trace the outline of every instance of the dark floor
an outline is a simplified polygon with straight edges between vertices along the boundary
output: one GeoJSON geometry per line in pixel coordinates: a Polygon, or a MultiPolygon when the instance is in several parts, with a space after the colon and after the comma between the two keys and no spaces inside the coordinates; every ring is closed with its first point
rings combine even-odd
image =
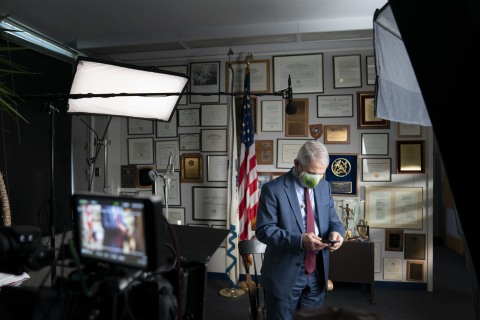
{"type": "MultiPolygon", "coordinates": [[[[442,320],[466,320],[475,319],[475,315],[471,288],[464,257],[443,246],[434,246],[433,290],[429,293],[426,289],[415,287],[402,288],[385,285],[385,282],[379,282],[375,287],[375,304],[370,303],[367,288],[362,285],[335,283],[334,290],[327,293],[325,300],[325,308],[337,307],[341,310],[370,313],[382,320],[414,320],[418,319],[427,320],[431,319],[442,320]]],[[[228,287],[228,282],[216,280],[207,280],[207,291],[205,311],[205,320],[240,320],[249,319],[248,312],[249,302],[246,294],[238,298],[226,298],[219,294],[220,290],[228,287]]]]}

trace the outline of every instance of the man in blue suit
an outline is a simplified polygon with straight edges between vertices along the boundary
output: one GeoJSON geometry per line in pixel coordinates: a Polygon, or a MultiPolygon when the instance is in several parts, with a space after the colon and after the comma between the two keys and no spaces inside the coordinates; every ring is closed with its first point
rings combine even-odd
{"type": "Polygon", "coordinates": [[[287,173],[267,183],[262,186],[256,224],[256,238],[267,245],[262,266],[260,282],[266,292],[266,319],[271,320],[288,320],[293,319],[297,309],[304,308],[321,307],[323,303],[328,281],[329,252],[339,249],[343,243],[344,227],[336,213],[329,183],[323,179],[326,170],[329,164],[329,155],[327,149],[322,143],[315,141],[308,141],[300,149],[294,162],[294,167],[287,173]],[[315,232],[307,232],[306,220],[308,200],[305,194],[309,194],[315,223],[315,232]],[[304,259],[308,251],[316,253],[316,270],[310,273],[305,270],[304,259]],[[327,239],[339,241],[335,243],[323,243],[327,239]]]}

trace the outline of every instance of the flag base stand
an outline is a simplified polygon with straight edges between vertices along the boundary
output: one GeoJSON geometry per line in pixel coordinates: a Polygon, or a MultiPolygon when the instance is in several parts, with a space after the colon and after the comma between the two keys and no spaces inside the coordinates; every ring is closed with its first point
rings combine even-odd
{"type": "Polygon", "coordinates": [[[246,292],[242,289],[238,288],[232,288],[234,287],[230,288],[220,289],[219,294],[225,297],[230,298],[236,298],[244,295],[245,293],[246,292]]]}

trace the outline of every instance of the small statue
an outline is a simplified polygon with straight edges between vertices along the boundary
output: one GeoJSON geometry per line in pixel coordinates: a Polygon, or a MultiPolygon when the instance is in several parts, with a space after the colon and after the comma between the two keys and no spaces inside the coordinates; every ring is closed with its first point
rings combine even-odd
{"type": "Polygon", "coordinates": [[[351,230],[349,230],[348,225],[349,218],[350,220],[354,220],[353,211],[353,210],[349,208],[349,204],[347,202],[345,206],[346,207],[341,206],[339,207],[346,211],[345,225],[346,237],[347,239],[351,237],[351,230]]]}

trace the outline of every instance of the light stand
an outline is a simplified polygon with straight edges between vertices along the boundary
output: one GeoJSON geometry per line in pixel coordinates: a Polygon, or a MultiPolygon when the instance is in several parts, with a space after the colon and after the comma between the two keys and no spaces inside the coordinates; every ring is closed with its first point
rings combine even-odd
{"type": "Polygon", "coordinates": [[[170,153],[167,167],[164,174],[159,173],[153,169],[149,173],[149,179],[153,181],[152,190],[153,195],[157,195],[157,189],[156,185],[158,176],[164,180],[164,190],[165,212],[165,216],[168,222],[169,220],[168,203],[168,199],[171,179],[174,175],[174,169],[175,161],[172,153],[170,153]]]}

